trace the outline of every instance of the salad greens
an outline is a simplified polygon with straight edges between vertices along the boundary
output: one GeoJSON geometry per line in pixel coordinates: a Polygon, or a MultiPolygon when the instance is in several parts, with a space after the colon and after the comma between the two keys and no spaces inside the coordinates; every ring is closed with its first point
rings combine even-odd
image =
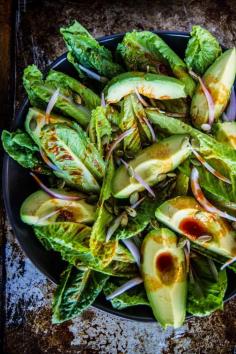
{"type": "MultiPolygon", "coordinates": [[[[57,252],[67,264],[55,293],[53,303],[53,323],[60,323],[78,316],[100,296],[105,296],[115,309],[120,310],[134,306],[149,306],[163,327],[183,325],[186,312],[200,317],[222,308],[229,274],[236,271],[236,241],[235,237],[236,205],[236,154],[234,143],[228,144],[224,141],[236,142],[236,130],[222,125],[222,113],[227,105],[236,118],[235,110],[229,97],[235,77],[235,48],[222,53],[218,42],[207,30],[194,25],[186,49],[184,61],[158,34],[147,31],[127,33],[115,51],[119,63],[115,62],[111,52],[94,39],[82,25],[76,21],[71,25],[60,29],[68,49],[68,60],[77,71],[79,79],[52,69],[45,75],[33,64],[24,70],[23,83],[31,104],[22,130],[1,133],[3,146],[8,155],[29,171],[41,188],[29,196],[22,205],[20,213],[21,220],[32,227],[35,235],[45,249],[57,252]],[[46,174],[43,183],[35,174],[46,174]],[[222,85],[226,85],[227,92],[223,95],[222,85]],[[100,86],[87,78],[100,81],[100,86]]],[[[230,120],[225,112],[223,118],[230,120]]]]}

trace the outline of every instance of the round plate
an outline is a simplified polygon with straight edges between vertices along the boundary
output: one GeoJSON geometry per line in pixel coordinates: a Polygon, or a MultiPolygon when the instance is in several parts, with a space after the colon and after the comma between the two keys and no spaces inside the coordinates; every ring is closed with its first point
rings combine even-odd
{"type": "MultiPolygon", "coordinates": [[[[3,193],[7,214],[15,235],[23,250],[35,266],[51,280],[58,285],[60,275],[66,264],[57,253],[45,250],[41,244],[34,235],[31,227],[23,223],[20,218],[20,207],[25,198],[39,188],[37,186],[30,176],[28,171],[19,165],[7,155],[5,154],[3,165],[3,193]]],[[[150,322],[155,321],[151,309],[146,306],[137,306],[122,310],[116,310],[112,308],[110,302],[106,301],[104,296],[100,295],[93,305],[98,308],[111,313],[115,315],[129,319],[146,322],[150,322]]],[[[189,35],[190,34],[183,32],[155,32],[162,37],[168,45],[178,54],[183,58],[189,35]]],[[[72,65],[67,61],[65,53],[52,63],[48,69],[56,69],[77,78],[79,77],[72,65]]],[[[100,43],[109,49],[114,52],[117,45],[122,39],[125,34],[117,34],[97,39],[100,43]]],[[[22,104],[18,113],[14,124],[12,130],[23,127],[25,118],[29,107],[29,100],[25,99],[22,104]]],[[[236,294],[236,276],[233,272],[229,271],[228,276],[228,287],[225,300],[228,300],[236,294]]]]}

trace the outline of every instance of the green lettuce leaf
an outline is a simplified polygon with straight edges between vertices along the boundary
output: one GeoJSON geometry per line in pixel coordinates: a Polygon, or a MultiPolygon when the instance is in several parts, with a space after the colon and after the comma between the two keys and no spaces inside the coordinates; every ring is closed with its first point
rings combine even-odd
{"type": "Polygon", "coordinates": [[[45,165],[40,157],[39,153],[39,149],[37,146],[27,133],[19,129],[11,133],[5,130],[3,130],[1,137],[3,147],[7,154],[18,163],[25,168],[30,169],[38,173],[46,174],[50,174],[50,170],[45,165]]]}
{"type": "Polygon", "coordinates": [[[91,228],[85,225],[71,222],[56,222],[48,225],[40,226],[34,226],[34,231],[36,236],[46,249],[52,249],[55,251],[60,253],[63,259],[78,268],[82,266],[86,266],[91,269],[107,274],[119,277],[132,277],[137,275],[137,268],[131,255],[128,251],[119,246],[113,260],[106,267],[100,266],[100,258],[93,255],[89,247],[89,244],[91,232],[91,228]]]}
{"type": "MultiPolygon", "coordinates": [[[[141,284],[131,289],[116,297],[111,300],[110,301],[113,307],[114,308],[119,310],[134,306],[143,305],[145,305],[150,306],[143,285],[141,284]]],[[[106,283],[103,289],[105,296],[109,295],[113,292],[120,286],[128,280],[124,279],[116,280],[112,279],[109,279],[106,283]]]]}
{"type": "Polygon", "coordinates": [[[111,124],[108,119],[107,114],[107,107],[104,107],[100,106],[98,107],[92,111],[91,119],[89,125],[89,137],[92,143],[95,144],[101,156],[105,157],[105,146],[111,142],[112,131],[112,128],[111,124]]]}
{"type": "Polygon", "coordinates": [[[223,309],[223,300],[224,296],[227,286],[227,276],[225,270],[221,271],[219,266],[216,264],[210,262],[208,258],[195,253],[193,253],[190,259],[191,270],[191,274],[188,286],[187,311],[192,314],[198,316],[208,315],[217,309],[223,309]],[[214,266],[217,271],[212,270],[214,266]]]}
{"type": "MultiPolygon", "coordinates": [[[[56,88],[60,88],[60,92],[57,100],[54,107],[60,113],[66,116],[73,118],[78,121],[81,125],[86,126],[90,120],[90,116],[91,112],[89,108],[78,103],[82,98],[85,103],[85,98],[86,96],[86,101],[91,103],[91,99],[94,99],[96,102],[96,96],[97,95],[93,94],[93,98],[88,99],[88,96],[92,95],[92,91],[86,88],[84,91],[83,97],[81,94],[82,88],[79,83],[75,85],[77,89],[80,88],[80,94],[72,92],[67,80],[67,85],[63,85],[59,84],[59,78],[57,82],[50,80],[46,83],[43,79],[43,75],[35,65],[30,65],[24,70],[23,81],[24,86],[29,98],[31,104],[36,107],[44,109],[46,108],[48,103],[56,88]]],[[[77,81],[74,79],[72,79],[72,82],[77,81]]],[[[54,77],[56,76],[54,73],[54,77]]]]}
{"type": "MultiPolygon", "coordinates": [[[[72,25],[68,27],[59,29],[61,34],[62,34],[65,41],[70,54],[69,59],[72,63],[76,62],[90,69],[95,70],[101,75],[103,75],[108,78],[111,78],[117,75],[123,71],[120,65],[113,62],[112,55],[110,51],[106,48],[99,44],[83,26],[79,22],[75,21],[72,25]]],[[[78,65],[75,65],[76,70],[77,69],[80,76],[84,77],[78,65]]]]}
{"type": "Polygon", "coordinates": [[[109,213],[105,207],[105,203],[111,196],[111,189],[112,181],[114,174],[114,163],[111,157],[107,164],[107,168],[105,174],[98,204],[97,214],[97,218],[92,228],[90,240],[90,248],[94,256],[98,257],[100,260],[100,266],[103,267],[108,266],[114,257],[117,251],[118,243],[116,240],[111,240],[106,243],[106,235],[108,226],[111,222],[113,218],[113,215],[109,213]]]}
{"type": "Polygon", "coordinates": [[[78,316],[92,304],[102,290],[109,277],[110,276],[87,269],[81,270],[76,268],[72,266],[68,266],[62,275],[61,281],[56,290],[54,295],[52,308],[53,312],[52,321],[55,324],[61,323],[68,320],[78,316]]]}
{"type": "Polygon", "coordinates": [[[47,155],[62,172],[56,172],[57,176],[64,179],[69,184],[77,188],[87,192],[95,192],[99,191],[99,180],[101,180],[105,172],[105,164],[95,146],[90,141],[85,132],[76,124],[70,127],[66,124],[50,124],[42,127],[40,142],[43,149],[47,155]]]}
{"type": "Polygon", "coordinates": [[[192,96],[195,88],[195,83],[188,73],[186,64],[184,62],[157,34],[147,31],[138,32],[134,31],[134,32],[126,34],[122,42],[118,47],[118,52],[123,58],[129,70],[136,70],[147,71],[147,65],[152,72],[159,73],[161,67],[160,64],[163,64],[170,68],[174,75],[185,84],[186,92],[188,95],[192,96]]]}
{"type": "Polygon", "coordinates": [[[124,142],[124,149],[129,155],[133,155],[141,149],[141,142],[150,142],[152,138],[151,135],[150,130],[146,124],[143,118],[146,118],[145,110],[135,94],[130,94],[125,97],[123,101],[121,115],[122,118],[120,124],[120,128],[123,132],[129,129],[133,128],[134,130],[129,136],[125,137],[124,142]]]}
{"type": "Polygon", "coordinates": [[[198,74],[203,75],[207,69],[216,59],[220,55],[222,51],[220,45],[215,37],[208,31],[200,26],[192,26],[191,37],[188,43],[185,54],[185,61],[188,67],[198,74]]]}
{"type": "Polygon", "coordinates": [[[98,95],[77,80],[61,72],[54,70],[50,70],[46,78],[45,83],[48,84],[56,89],[59,88],[63,90],[67,90],[69,95],[72,97],[75,103],[86,106],[90,110],[94,109],[100,105],[100,99],[98,95]]]}
{"type": "MultiPolygon", "coordinates": [[[[158,113],[149,109],[146,112],[148,117],[152,123],[157,125],[158,128],[169,134],[188,134],[193,138],[197,144],[199,152],[216,170],[222,173],[225,177],[229,177],[233,185],[229,185],[219,180],[203,168],[199,166],[200,178],[200,182],[203,188],[212,194],[220,201],[223,199],[227,201],[235,201],[236,197],[236,151],[229,146],[219,142],[211,136],[206,134],[179,120],[174,118],[168,117],[163,114],[158,113]]],[[[184,169],[182,169],[183,173],[184,169]]]]}

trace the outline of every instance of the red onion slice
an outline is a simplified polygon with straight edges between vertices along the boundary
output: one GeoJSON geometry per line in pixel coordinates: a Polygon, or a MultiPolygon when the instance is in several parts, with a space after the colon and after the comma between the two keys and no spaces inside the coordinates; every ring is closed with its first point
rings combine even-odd
{"type": "Polygon", "coordinates": [[[116,297],[120,295],[130,289],[142,283],[143,283],[143,279],[140,277],[136,277],[132,279],[125,283],[114,291],[110,295],[106,296],[106,300],[111,300],[116,297]]]}
{"type": "Polygon", "coordinates": [[[138,99],[144,107],[148,107],[149,105],[145,100],[139,93],[137,88],[135,88],[135,93],[138,99]]]}
{"type": "Polygon", "coordinates": [[[235,121],[236,117],[236,97],[234,87],[232,87],[229,103],[227,109],[225,113],[223,113],[222,117],[224,121],[229,121],[227,122],[234,121],[235,121]]]}
{"type": "Polygon", "coordinates": [[[210,235],[203,235],[199,237],[198,237],[197,241],[201,243],[205,243],[211,241],[212,240],[212,236],[210,235]]]}
{"type": "Polygon", "coordinates": [[[38,220],[35,225],[36,225],[42,222],[43,221],[44,221],[53,216],[57,214],[62,210],[60,209],[58,209],[44,216],[39,219],[38,220]]]}
{"type": "Polygon", "coordinates": [[[85,72],[88,77],[97,81],[104,83],[105,83],[109,80],[107,78],[96,73],[90,69],[87,68],[80,64],[79,65],[79,69],[80,67],[81,71],[85,72]]]}
{"type": "Polygon", "coordinates": [[[206,210],[211,213],[216,214],[223,218],[227,219],[231,221],[236,221],[236,218],[230,215],[229,214],[218,209],[209,202],[205,197],[203,193],[199,184],[199,174],[198,170],[194,167],[192,168],[191,177],[191,188],[194,195],[196,199],[202,207],[206,210]]]}
{"type": "Polygon", "coordinates": [[[125,162],[121,157],[120,160],[124,165],[126,167],[127,171],[131,173],[131,176],[137,180],[149,193],[154,199],[156,196],[154,192],[151,188],[142,178],[138,173],[136,173],[132,167],[127,164],[129,163],[125,162]]]}
{"type": "Polygon", "coordinates": [[[45,119],[47,125],[49,123],[49,119],[51,112],[53,109],[56,103],[60,93],[60,89],[59,88],[55,90],[55,91],[52,95],[48,103],[46,110],[46,114],[45,119]]]}
{"type": "Polygon", "coordinates": [[[146,117],[142,117],[142,118],[149,129],[151,134],[153,143],[155,143],[157,140],[157,138],[153,128],[151,124],[147,118],[146,117]]]}
{"type": "Polygon", "coordinates": [[[186,268],[188,274],[190,267],[190,253],[191,245],[189,240],[186,240],[186,243],[183,249],[184,251],[186,262],[186,268]]]}
{"type": "Polygon", "coordinates": [[[103,92],[102,91],[101,98],[101,105],[102,107],[106,107],[106,105],[105,96],[103,92]]]}
{"type": "Polygon", "coordinates": [[[65,200],[73,201],[83,199],[86,197],[83,195],[78,196],[80,195],[75,196],[71,195],[66,195],[56,192],[53,190],[44,185],[44,184],[34,173],[30,172],[30,174],[42,189],[48,194],[54,198],[65,200]]]}
{"type": "Polygon", "coordinates": [[[110,160],[109,159],[112,153],[120,142],[126,137],[133,133],[135,129],[133,128],[132,128],[128,130],[119,135],[112,144],[113,145],[111,145],[106,157],[106,160],[110,160]]]}
{"type": "Polygon", "coordinates": [[[220,269],[221,270],[225,269],[227,267],[232,264],[236,261],[236,257],[234,257],[232,258],[223,264],[220,269]]]}
{"type": "Polygon", "coordinates": [[[121,213],[114,221],[110,227],[108,228],[106,236],[106,241],[107,243],[118,228],[120,226],[122,218],[123,218],[124,213],[121,213]]]}
{"type": "Polygon", "coordinates": [[[231,182],[228,178],[224,177],[221,173],[215,170],[200,154],[190,145],[190,147],[193,153],[199,162],[211,173],[216,177],[221,180],[229,184],[231,184],[231,182]]]}
{"type": "Polygon", "coordinates": [[[62,172],[56,165],[51,162],[47,156],[43,151],[43,150],[40,149],[40,153],[43,160],[47,165],[48,166],[53,170],[58,172],[62,172]]]}
{"type": "Polygon", "coordinates": [[[135,203],[130,206],[134,209],[135,209],[142,203],[145,198],[146,197],[143,197],[141,198],[135,203]]]}
{"type": "Polygon", "coordinates": [[[140,266],[140,252],[138,248],[132,240],[128,239],[122,239],[122,241],[127,248],[133,256],[138,266],[140,266]]]}
{"type": "Polygon", "coordinates": [[[210,92],[203,81],[204,80],[191,70],[189,72],[192,77],[198,80],[201,86],[203,92],[206,98],[208,104],[209,112],[208,122],[210,126],[213,124],[215,117],[214,118],[215,105],[213,99],[213,98],[210,92]]]}

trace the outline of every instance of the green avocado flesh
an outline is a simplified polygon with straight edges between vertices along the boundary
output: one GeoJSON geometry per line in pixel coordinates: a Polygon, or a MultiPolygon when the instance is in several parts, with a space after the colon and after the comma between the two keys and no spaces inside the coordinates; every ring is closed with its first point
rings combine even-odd
{"type": "MultiPolygon", "coordinates": [[[[213,99],[214,103],[214,116],[216,121],[224,111],[227,105],[233,83],[234,83],[236,71],[236,49],[234,48],[226,51],[219,57],[216,60],[208,69],[204,75],[203,80],[211,95],[213,99]]],[[[192,100],[191,107],[191,111],[190,111],[193,124],[197,127],[201,127],[201,125],[207,123],[209,118],[209,112],[208,103],[205,95],[202,90],[200,84],[198,86],[192,100]]]]}
{"type": "Polygon", "coordinates": [[[229,145],[233,148],[236,149],[236,122],[225,122],[223,123],[219,123],[217,124],[216,139],[221,142],[229,145]]]}
{"type": "Polygon", "coordinates": [[[157,219],[161,222],[175,231],[188,237],[191,241],[200,245],[205,248],[227,257],[236,257],[236,233],[225,219],[207,212],[198,204],[194,198],[186,196],[181,196],[169,200],[165,202],[159,207],[157,209],[155,214],[157,219]],[[212,238],[205,242],[201,242],[200,236],[203,236],[208,234],[212,238]]]}
{"type": "Polygon", "coordinates": [[[161,228],[148,233],[143,242],[141,252],[142,255],[141,270],[147,295],[155,317],[163,327],[172,326],[176,328],[182,325],[185,319],[186,309],[187,281],[187,275],[183,248],[177,247],[177,237],[173,232],[165,228],[161,228]]]}
{"type": "MultiPolygon", "coordinates": [[[[83,200],[72,201],[54,198],[49,195],[43,191],[40,190],[30,195],[23,203],[21,207],[20,212],[21,220],[25,223],[32,225],[47,225],[53,222],[58,221],[65,221],[81,223],[92,223],[95,219],[95,206],[91,205],[87,203],[83,200]],[[53,214],[51,216],[47,218],[49,214],[53,214]]],[[[52,189],[53,191],[61,194],[72,195],[76,195],[76,193],[67,192],[60,190],[52,189]]]]}
{"type": "Polygon", "coordinates": [[[109,84],[104,88],[105,97],[108,103],[114,103],[118,102],[125,96],[131,93],[135,92],[135,88],[141,94],[150,98],[165,100],[181,98],[186,97],[185,88],[184,84],[180,80],[170,77],[162,75],[154,74],[147,74],[139,72],[127,72],[129,73],[124,73],[117,76],[109,82],[109,84]]]}
{"type": "MultiPolygon", "coordinates": [[[[129,162],[129,166],[147,183],[152,186],[158,182],[161,174],[169,172],[173,170],[187,158],[191,153],[189,142],[187,135],[176,135],[171,137],[167,138],[144,149],[139,153],[135,159],[129,162]]],[[[144,189],[143,185],[138,182],[134,177],[130,176],[126,168],[122,164],[116,172],[112,182],[112,192],[115,198],[127,198],[134,192],[139,191],[143,191],[144,189]]]]}

